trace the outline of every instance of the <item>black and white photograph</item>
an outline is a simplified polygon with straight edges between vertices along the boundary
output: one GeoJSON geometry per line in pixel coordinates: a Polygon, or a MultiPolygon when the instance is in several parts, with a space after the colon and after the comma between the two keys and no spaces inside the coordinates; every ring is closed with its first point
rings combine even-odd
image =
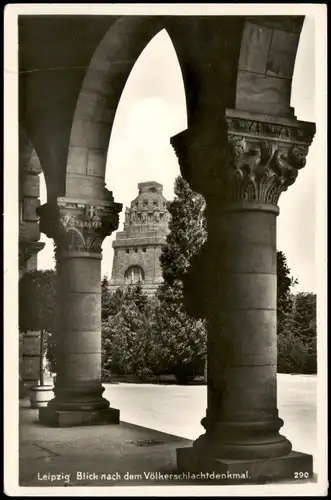
{"type": "Polygon", "coordinates": [[[327,496],[327,402],[326,207],[327,169],[326,4],[109,4],[7,4],[4,16],[4,395],[5,494],[13,496],[327,496]]]}

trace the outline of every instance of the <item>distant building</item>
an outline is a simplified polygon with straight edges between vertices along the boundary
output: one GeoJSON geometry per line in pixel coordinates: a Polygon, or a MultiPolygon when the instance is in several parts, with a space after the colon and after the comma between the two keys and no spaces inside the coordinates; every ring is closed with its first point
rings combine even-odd
{"type": "Polygon", "coordinates": [[[169,231],[168,226],[170,215],[166,208],[167,201],[162,194],[163,186],[155,181],[138,183],[139,194],[131,203],[131,208],[126,208],[124,230],[116,233],[116,239],[113,243],[114,252],[112,274],[110,283],[112,292],[118,288],[140,282],[145,293],[152,295],[156,292],[157,287],[163,281],[160,260],[162,249],[166,242],[166,236],[169,231]]]}

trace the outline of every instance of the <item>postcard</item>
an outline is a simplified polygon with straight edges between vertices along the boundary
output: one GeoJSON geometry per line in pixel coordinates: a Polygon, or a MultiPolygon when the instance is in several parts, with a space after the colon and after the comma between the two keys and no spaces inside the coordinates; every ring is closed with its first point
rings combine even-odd
{"type": "Polygon", "coordinates": [[[5,452],[4,491],[9,496],[327,496],[327,392],[326,217],[327,169],[326,4],[112,4],[8,4],[4,16],[4,353],[4,448],[5,452]]]}

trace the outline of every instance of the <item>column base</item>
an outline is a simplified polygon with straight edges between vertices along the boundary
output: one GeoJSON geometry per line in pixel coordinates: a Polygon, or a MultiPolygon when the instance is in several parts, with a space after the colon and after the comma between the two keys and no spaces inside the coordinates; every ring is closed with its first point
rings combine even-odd
{"type": "Polygon", "coordinates": [[[71,411],[55,410],[47,407],[39,409],[39,420],[43,425],[51,427],[69,427],[93,425],[119,424],[120,420],[120,412],[118,409],[110,408],[99,410],[79,410],[71,411]]]}
{"type": "Polygon", "coordinates": [[[287,479],[294,481],[313,478],[313,461],[312,456],[304,453],[292,451],[287,455],[280,457],[267,459],[247,460],[237,460],[209,458],[206,454],[199,456],[192,446],[183,448],[177,448],[177,470],[180,472],[190,472],[195,473],[204,472],[214,475],[209,478],[211,484],[219,483],[224,484],[263,483],[278,481],[287,479]]]}

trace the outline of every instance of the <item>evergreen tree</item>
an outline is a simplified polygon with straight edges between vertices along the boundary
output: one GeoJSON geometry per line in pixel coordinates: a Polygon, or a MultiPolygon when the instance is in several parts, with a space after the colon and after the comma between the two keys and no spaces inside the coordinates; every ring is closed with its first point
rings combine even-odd
{"type": "Polygon", "coordinates": [[[169,227],[170,231],[167,237],[167,244],[163,249],[160,259],[163,273],[164,283],[159,287],[157,295],[158,303],[155,315],[155,328],[152,347],[154,371],[171,371],[181,383],[186,383],[197,374],[203,372],[204,360],[206,352],[206,330],[204,320],[191,318],[184,309],[183,280],[189,269],[192,257],[198,253],[206,238],[206,221],[204,215],[205,200],[201,195],[191,190],[187,182],[180,175],[175,182],[175,199],[167,204],[167,208],[171,216],[169,227]]]}
{"type": "Polygon", "coordinates": [[[277,333],[284,332],[285,324],[287,320],[289,314],[292,315],[293,303],[292,287],[299,282],[291,275],[291,271],[287,264],[287,260],[285,254],[281,251],[277,251],[277,326],[278,324],[277,333]]]}
{"type": "Polygon", "coordinates": [[[111,294],[109,288],[109,281],[108,279],[105,275],[101,283],[101,316],[102,320],[106,319],[109,315],[109,311],[111,299],[111,294]]]}
{"type": "Polygon", "coordinates": [[[114,292],[110,292],[110,286],[108,278],[105,275],[101,283],[101,313],[102,321],[106,320],[110,316],[116,314],[119,310],[123,302],[124,298],[124,293],[123,289],[119,288],[114,292]]]}
{"type": "Polygon", "coordinates": [[[277,370],[280,373],[306,373],[305,367],[309,356],[309,349],[298,333],[291,315],[288,315],[284,321],[284,329],[279,333],[277,341],[278,345],[277,370]]]}
{"type": "Polygon", "coordinates": [[[44,368],[43,363],[45,353],[46,355],[49,367],[53,373],[56,371],[55,362],[55,355],[52,343],[52,334],[55,329],[57,300],[56,285],[56,272],[53,270],[34,270],[28,272],[23,275],[19,282],[19,328],[22,333],[31,330],[40,331],[40,354],[39,377],[40,385],[44,384],[44,368]]]}
{"type": "Polygon", "coordinates": [[[316,294],[312,293],[300,292],[295,295],[294,300],[293,314],[294,318],[300,332],[301,337],[308,342],[316,336],[316,294]]]}
{"type": "Polygon", "coordinates": [[[297,330],[299,336],[301,340],[305,345],[307,349],[307,356],[305,362],[304,369],[305,373],[316,373],[317,369],[317,336],[316,313],[316,294],[312,293],[301,292],[295,295],[293,311],[293,317],[297,330]]]}
{"type": "Polygon", "coordinates": [[[174,189],[175,195],[175,199],[167,204],[167,208],[171,216],[169,227],[170,232],[167,237],[167,244],[163,249],[160,259],[165,283],[170,286],[176,280],[182,281],[188,271],[192,257],[197,254],[200,250],[207,237],[206,224],[206,219],[204,215],[205,201],[202,195],[191,190],[189,184],[179,175],[175,181],[175,185],[174,189]]]}
{"type": "Polygon", "coordinates": [[[183,290],[180,282],[176,281],[170,286],[162,285],[158,294],[159,304],[156,309],[155,313],[154,334],[152,338],[152,360],[153,370],[155,374],[167,373],[171,373],[175,374],[177,381],[181,383],[187,383],[197,375],[203,373],[206,351],[206,330],[204,320],[192,318],[186,312],[183,305],[183,290]]]}

